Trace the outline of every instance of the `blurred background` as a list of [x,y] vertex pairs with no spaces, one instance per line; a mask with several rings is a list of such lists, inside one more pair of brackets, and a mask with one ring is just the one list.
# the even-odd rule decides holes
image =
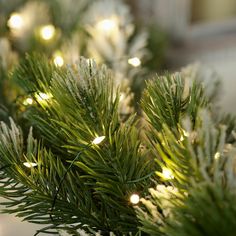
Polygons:
[[[143,83],[136,83],[138,77],[150,78],[156,73],[161,74],[167,70],[172,71],[180,70],[191,63],[200,63],[205,78],[210,83],[213,74],[221,78],[223,87],[221,93],[220,104],[224,111],[236,113],[236,109],[233,105],[235,97],[234,89],[236,69],[236,0],[128,0],[124,1],[118,0],[113,1],[105,0],[98,1],[88,0],[53,0],[49,1],[13,0],[0,0],[0,57],[2,61],[2,67],[5,71],[18,61],[26,52],[35,51],[44,52],[58,66],[62,66],[67,63],[74,62],[82,55],[88,57],[95,58],[98,63],[105,63],[113,69],[118,85],[121,78],[125,80],[132,78],[132,90],[136,89]],[[1,214],[0,219],[0,236],[14,236],[19,235],[32,236],[39,227],[28,223],[22,223],[19,219],[12,216]],[[124,85],[124,93],[127,90]],[[30,100],[25,101],[30,104]]]
[[236,112],[236,108],[233,106],[235,97],[235,90],[236,58],[236,1],[232,0],[156,0],[138,1],[140,4],[136,4],[137,1],[133,0],[132,2],[135,7],[138,16],[144,21],[148,23],[156,22],[164,31],[168,36],[169,43],[165,53],[166,66],[168,70],[176,70],[190,63],[199,62],[208,68],[216,72],[222,79],[223,84],[220,104],[225,112]]

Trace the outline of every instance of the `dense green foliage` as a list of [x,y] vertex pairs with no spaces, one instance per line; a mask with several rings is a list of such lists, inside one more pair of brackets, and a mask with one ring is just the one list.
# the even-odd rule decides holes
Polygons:
[[[149,82],[143,98],[142,105],[149,122],[149,131],[147,134],[151,149],[158,166],[156,174],[163,180],[162,185],[157,185],[156,189],[150,189],[150,196],[142,200],[144,208],[137,207],[137,213],[142,225],[141,230],[151,235],[163,236],[192,235],[201,236],[209,235],[230,236],[234,234],[235,226],[235,211],[234,206],[236,198],[235,191],[235,182],[236,178],[235,167],[235,137],[234,133],[235,125],[235,119],[231,116],[223,116],[215,109],[212,97],[206,95],[205,91],[199,83],[194,81],[185,94],[184,78],[180,75],[168,76]],[[166,174],[163,170],[167,170]]]
[[[45,59],[34,56],[26,58],[12,76],[22,89],[22,97],[29,97],[33,99],[33,104],[26,107],[19,119],[27,121],[24,132],[31,126],[36,130],[37,140],[33,138],[33,132],[31,128],[28,138],[24,139],[25,134],[12,120],[9,127],[2,123],[1,128],[0,148],[1,158],[1,195],[11,201],[6,202],[7,207],[4,211],[11,212],[16,212],[22,217],[31,222],[46,224],[51,224],[51,228],[59,228],[72,229],[92,227],[105,233],[112,231],[118,233],[137,232],[138,222],[133,208],[129,201],[129,197],[135,192],[146,192],[150,182],[149,178],[151,168],[150,161],[140,147],[141,143],[134,115],[125,122],[121,122],[118,114],[119,92],[114,90],[110,72],[104,67],[98,69],[94,63],[83,58],[76,67],[65,69],[59,69],[47,63]],[[97,145],[92,142],[97,136],[105,136],[105,140]],[[34,168],[28,168],[24,166],[23,162],[38,163]]]
[[[81,58],[79,64],[58,68],[44,57],[37,55],[28,55],[9,77],[18,89],[19,94],[16,98],[15,112],[7,123],[1,122],[0,133],[0,195],[6,198],[4,212],[15,213],[27,221],[47,225],[37,233],[57,233],[62,228],[72,235],[78,235],[78,229],[95,234],[98,230],[102,236],[112,232],[117,235],[144,234],[162,236],[208,235],[231,236],[235,231],[235,152],[235,119],[231,116],[216,114],[213,101],[199,81],[189,81],[180,73],[172,75],[159,76],[147,82],[147,86],[142,96],[141,107],[144,112],[143,118],[131,113],[124,121],[119,111],[121,96],[120,91],[113,85],[113,74],[105,66],[97,67],[94,61]],[[139,204],[132,204],[129,199],[135,193],[141,197]],[[93,140],[98,137],[104,137],[100,144]],[[31,99],[30,103],[25,103],[26,99]]]

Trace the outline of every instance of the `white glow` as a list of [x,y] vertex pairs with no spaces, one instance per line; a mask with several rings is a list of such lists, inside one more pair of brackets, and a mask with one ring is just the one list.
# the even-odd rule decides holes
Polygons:
[[105,138],[105,136],[99,136],[101,137],[96,137],[92,142],[92,144],[96,144],[96,145],[102,142]]
[[181,135],[180,140],[180,141],[184,141],[185,137],[189,137],[189,133],[183,129],[182,128],[183,135]]
[[53,61],[56,66],[60,67],[64,65],[64,60],[62,56],[60,55],[55,55]]
[[39,95],[42,99],[46,100],[51,98],[52,96],[48,94],[43,93],[39,93]]
[[97,25],[98,29],[103,30],[101,31],[107,32],[107,33],[112,31],[116,26],[116,22],[114,20],[110,19],[105,19],[100,21],[97,23]]
[[171,180],[169,179],[174,179],[174,177],[173,172],[169,169],[165,167],[162,169],[162,171],[163,177],[168,180],[168,179]]
[[183,130],[183,132],[184,136],[189,137],[189,133],[187,131]]
[[24,23],[22,16],[18,13],[12,13],[8,21],[8,26],[12,29],[21,29],[23,27]]
[[141,65],[141,61],[138,57],[134,57],[129,59],[128,58],[128,63],[133,66],[136,67],[140,66]]
[[47,26],[43,26],[40,30],[40,34],[41,36],[44,40],[48,40],[52,39],[55,34],[55,27],[52,25],[45,25]]
[[23,103],[25,105],[32,105],[33,103],[33,99],[31,98],[26,98]]
[[37,163],[29,162],[24,162],[23,164],[28,168],[36,167],[37,165]]
[[48,94],[40,92],[40,93],[36,95],[36,98],[38,102],[42,102],[43,101],[48,100],[53,97],[52,96],[51,94]]
[[133,204],[138,204],[140,200],[140,198],[138,194],[132,194],[130,198],[130,202]]
[[216,160],[220,158],[220,152],[216,152],[214,156],[214,157]]
[[120,100],[119,98],[120,102],[124,100],[125,98],[125,93],[121,92],[120,95]]

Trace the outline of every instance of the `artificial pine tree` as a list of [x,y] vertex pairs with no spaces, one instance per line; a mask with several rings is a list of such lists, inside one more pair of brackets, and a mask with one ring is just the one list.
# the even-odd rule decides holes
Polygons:
[[13,0],[11,1],[0,1],[0,41],[6,41],[9,46],[0,43],[0,51],[6,52],[6,47],[10,47],[19,58],[24,57],[25,52],[33,52],[37,51],[42,52],[49,58],[60,68],[63,64],[73,63],[79,60],[80,55],[90,58],[94,58],[98,64],[106,63],[112,70],[115,77],[114,87],[120,86],[124,98],[119,110],[125,115],[131,112],[132,108],[131,104],[133,99],[132,90],[139,90],[145,75],[145,70],[142,65],[151,58],[151,54],[147,47],[148,39],[148,35],[146,31],[139,32],[135,24],[129,8],[122,0],[101,0],[97,1],[73,0],[55,0],[49,1]]
[[146,155],[146,151],[142,150],[137,125],[137,119],[133,114],[123,123],[118,111],[120,96],[119,91],[114,89],[111,73],[104,67],[98,69],[92,60],[81,59],[80,63],[70,68],[59,68],[48,62],[45,58],[35,56],[27,57],[15,71],[12,76],[22,90],[21,96],[25,99],[30,98],[34,101],[20,112],[19,122],[26,121],[23,126],[27,133],[25,133],[10,119],[9,126],[2,122],[1,127],[0,149],[1,157],[1,195],[11,201],[4,203],[7,207],[4,211],[13,212],[17,209],[18,213],[28,221],[36,223],[52,224],[41,232],[50,232],[50,228],[55,229],[64,229],[73,234],[79,229],[89,229],[107,234],[111,231],[118,234],[127,234],[131,232],[137,232],[138,221],[132,205],[128,200],[133,193],[146,192],[150,182],[150,176],[153,175],[151,160]]
[[144,112],[143,118],[133,114],[124,120],[119,112],[120,93],[118,89],[114,89],[112,73],[104,66],[98,68],[94,61],[81,58],[79,63],[71,66],[59,68],[42,56],[32,55],[25,58],[11,76],[20,89],[22,99],[32,98],[32,104],[24,107],[23,99],[17,119],[22,128],[10,118],[8,124],[2,122],[0,138],[1,170],[1,183],[0,194],[8,200],[3,203],[6,207],[4,212],[15,213],[27,221],[49,225],[36,233],[55,233],[63,229],[70,235],[79,235],[85,233],[107,235],[111,233],[118,235],[138,234],[161,235],[233,235],[235,227],[234,219],[235,179],[235,136],[234,132],[235,122],[234,118],[217,113],[211,96],[199,80],[189,81],[191,76],[186,76],[186,71],[154,78],[147,83],[147,87],[142,96],[141,105]]
[[[194,82],[190,87],[185,85],[189,78],[185,70],[178,76],[168,76],[149,82],[142,101],[142,106],[149,122],[149,129],[147,134],[149,138],[149,146],[158,165],[156,173],[160,178],[156,183],[157,187],[149,189],[149,196],[141,199],[142,205],[136,207],[137,215],[142,224],[141,230],[149,235],[172,236],[194,235],[198,236],[225,235],[235,235],[235,209],[234,205],[235,197],[235,180],[236,176],[235,167],[235,116],[220,114],[219,109],[213,101],[218,85],[216,79],[215,89],[204,88],[198,82]],[[193,66],[192,78],[196,79],[196,72]],[[203,74],[197,72],[197,76]]]
[[[198,66],[190,67],[178,73],[155,77],[147,82],[139,107],[140,112],[136,115],[130,104],[130,87],[137,76],[143,75],[140,69],[141,58],[148,54],[145,48],[146,36],[135,38],[132,20],[125,4],[120,1],[80,1],[75,9],[75,0],[31,1],[15,0],[14,4],[2,0],[0,9],[1,21],[0,58],[1,58],[0,77],[0,195],[6,199],[2,204],[6,213],[15,213],[27,221],[45,225],[34,235],[64,232],[70,235],[154,235],[165,236],[210,235],[233,236],[236,228],[235,219],[235,118],[229,115],[221,115],[214,101],[218,81],[213,80],[216,75],[207,73]],[[21,58],[25,51],[41,51],[45,54],[29,53],[17,66],[17,57]],[[79,57],[81,55],[95,57],[99,65],[92,60]],[[202,83],[202,77],[212,78],[207,86]],[[104,14],[104,3],[108,6]],[[104,61],[110,69],[103,65]]]

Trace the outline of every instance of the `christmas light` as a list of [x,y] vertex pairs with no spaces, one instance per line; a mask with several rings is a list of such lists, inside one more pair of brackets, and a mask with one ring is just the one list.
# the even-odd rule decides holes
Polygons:
[[40,91],[40,93],[36,95],[37,101],[40,102],[45,101],[43,100],[48,100],[53,97],[52,96],[51,94],[41,93]]
[[182,128],[183,135],[181,135],[180,140],[180,141],[184,141],[184,137],[189,137],[189,133],[183,129]]
[[97,23],[97,28],[107,33],[111,32],[116,26],[116,22],[114,20],[110,19],[104,19]]
[[162,174],[165,179],[167,180],[174,179],[174,177],[173,172],[169,169],[165,167],[162,169]]
[[40,32],[41,37],[45,40],[49,40],[52,39],[55,34],[55,27],[52,25],[48,25],[41,27]]
[[138,204],[140,200],[140,198],[138,194],[132,194],[130,198],[130,202],[133,204]]
[[18,29],[18,30],[22,28],[24,23],[22,16],[18,13],[12,13],[8,21],[8,26],[12,29]]
[[220,158],[220,152],[216,152],[214,156],[214,157],[216,160]]
[[24,162],[23,164],[27,167],[30,168],[38,166],[37,165],[37,163],[29,162]]
[[183,130],[182,130],[185,137],[189,137],[189,133],[187,131]]
[[125,96],[125,93],[121,92],[120,95],[120,100],[119,98],[120,102],[124,100]]
[[56,66],[60,67],[64,65],[64,60],[62,56],[58,54],[55,54],[54,57],[53,61]]
[[129,59],[128,58],[128,63],[134,67],[137,67],[141,65],[141,62],[139,58],[138,57],[134,57]]
[[33,103],[33,99],[32,98],[28,98],[24,100],[23,104],[26,105],[32,105]]
[[102,142],[105,138],[105,136],[99,136],[101,137],[96,137],[92,142],[92,144],[96,144],[96,145]]

